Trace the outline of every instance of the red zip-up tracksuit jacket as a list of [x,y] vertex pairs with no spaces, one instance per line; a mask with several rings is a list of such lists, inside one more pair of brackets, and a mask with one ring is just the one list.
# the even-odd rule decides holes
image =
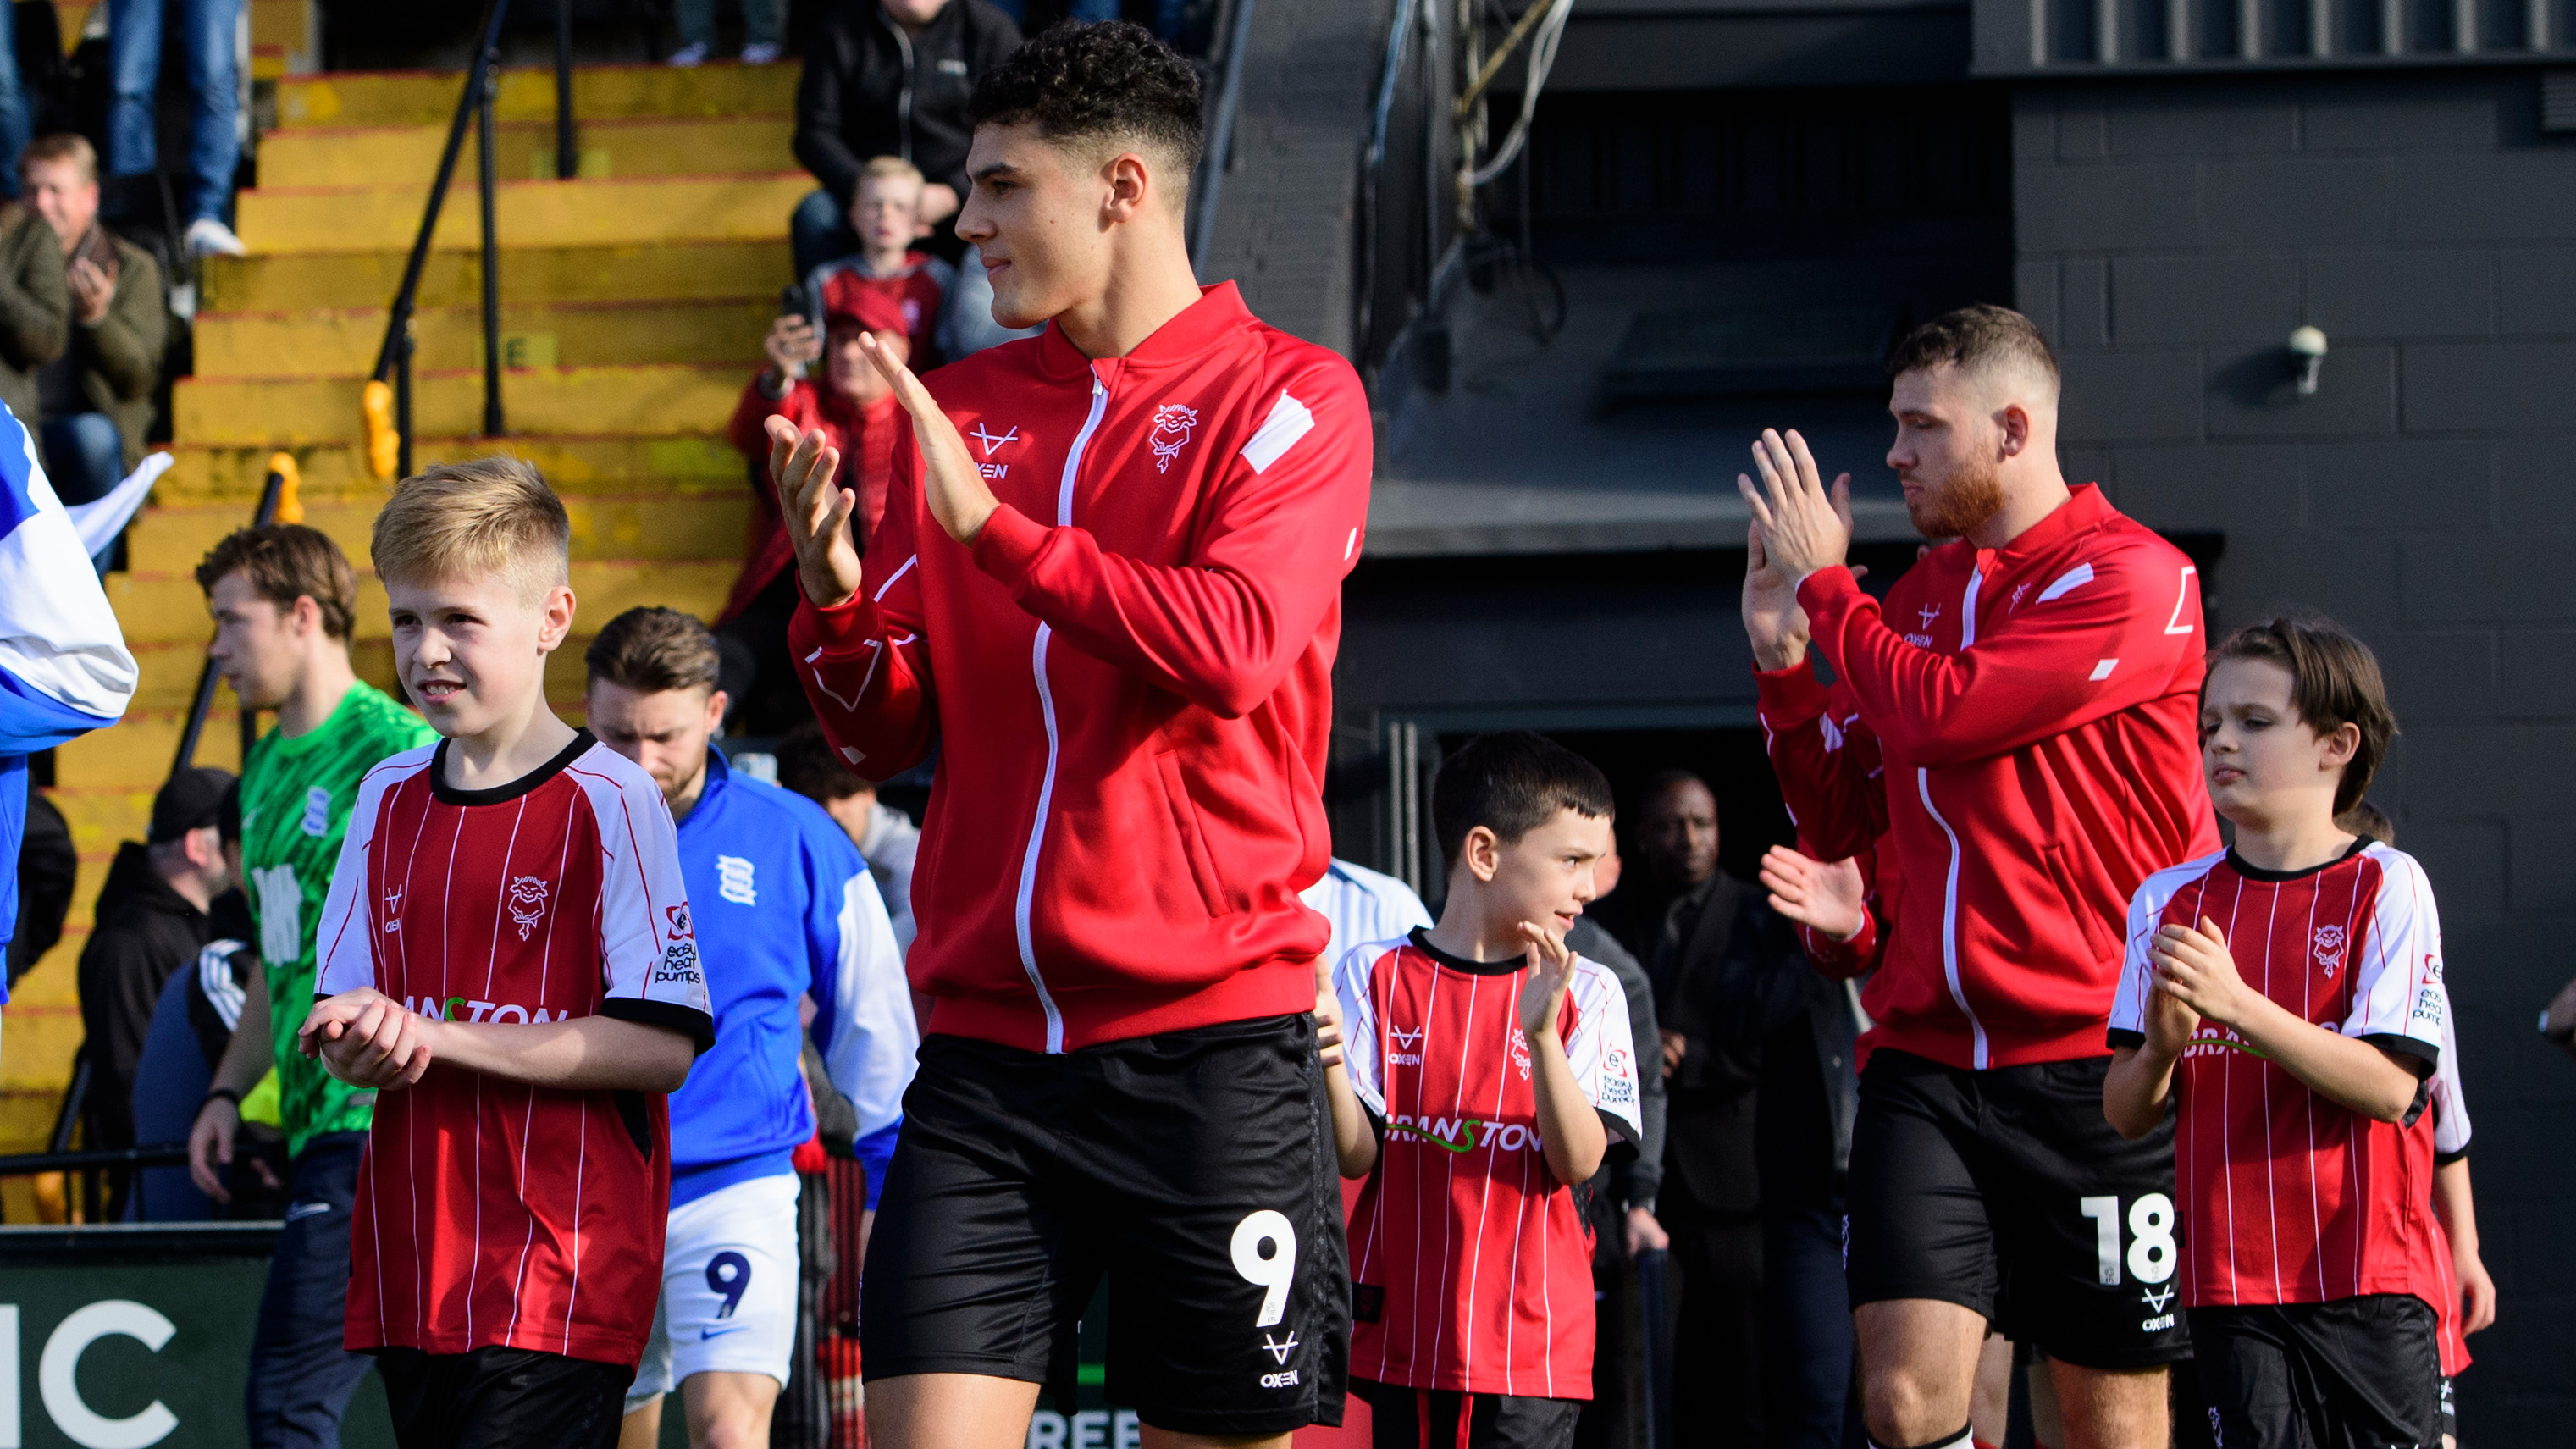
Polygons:
[[923,507],[920,458],[909,434],[899,440],[886,516],[866,551],[860,597],[832,611],[799,604],[790,644],[826,734],[861,774],[885,779],[942,748],[911,892],[919,934],[907,960],[914,986],[937,1002],[929,1029],[1043,1052],[1312,1008],[1328,923],[1297,899],[1327,866],[1331,838],[1322,808],[1341,582],[1361,550],[1373,457],[1371,422],[1357,377],[1341,357],[1261,324],[1230,283],[1214,287],[1125,358],[1087,360],[1055,329],[976,354],[925,379],[1002,503],[970,550],[952,541]]
[[1840,678],[1826,689],[1808,664],[1756,676],[1770,754],[1801,836],[1830,860],[1877,847],[1889,939],[1862,1001],[1876,1025],[1864,1042],[1972,1070],[2105,1055],[2104,1033],[2122,961],[2127,901],[2148,874],[2219,847],[2200,763],[2196,724],[2205,645],[2197,576],[2187,556],[2112,508],[2091,484],[2000,551],[1957,541],[1931,551],[1891,587],[1883,610],[1842,567],[1819,571],[1798,586],[1814,645]]

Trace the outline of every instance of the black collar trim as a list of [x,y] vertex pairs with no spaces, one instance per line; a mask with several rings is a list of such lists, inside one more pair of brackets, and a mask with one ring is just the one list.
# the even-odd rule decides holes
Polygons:
[[477,790],[467,790],[451,786],[446,779],[445,763],[452,741],[443,738],[434,751],[432,763],[432,782],[434,798],[442,804],[465,807],[478,807],[504,804],[525,796],[548,782],[597,744],[595,736],[584,727],[576,730],[575,737],[556,756],[529,774],[501,785]]
[[1518,957],[1498,962],[1483,962],[1449,953],[1431,944],[1427,927],[1417,927],[1409,934],[1411,943],[1430,957],[1439,965],[1468,974],[1484,976],[1505,976],[1515,974],[1525,969],[1525,958]]
[[2357,836],[2348,848],[2333,858],[2317,865],[2294,871],[2277,871],[2255,867],[2244,861],[2230,846],[2226,858],[2231,870],[2248,880],[2265,883],[2285,883],[2313,876],[2353,858],[2377,842],[2367,834]]

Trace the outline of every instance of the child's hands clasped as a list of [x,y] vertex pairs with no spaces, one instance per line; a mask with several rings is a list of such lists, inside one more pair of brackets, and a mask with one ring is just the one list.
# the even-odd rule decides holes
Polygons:
[[431,1038],[438,1024],[373,989],[363,988],[333,996],[316,1004],[298,1031],[298,1048],[307,1058],[318,1058],[333,1077],[356,1087],[393,1091],[419,1082],[433,1059]]
[[2248,991],[2236,968],[2222,932],[2214,921],[2204,916],[2197,929],[2169,923],[2159,929],[2152,945],[2155,985],[2147,1004],[2147,1033],[2153,1046],[2178,1053],[2204,1017],[2228,1026],[2241,1026]]

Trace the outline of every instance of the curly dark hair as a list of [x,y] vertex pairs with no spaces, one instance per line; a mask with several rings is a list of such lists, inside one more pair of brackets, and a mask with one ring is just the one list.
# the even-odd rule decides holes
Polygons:
[[1172,165],[1183,190],[1203,150],[1202,87],[1198,72],[1177,52],[1142,26],[1124,20],[1090,24],[1062,22],[1028,41],[980,80],[969,102],[968,117],[974,125],[1033,123],[1047,140],[1114,140],[1152,149]]

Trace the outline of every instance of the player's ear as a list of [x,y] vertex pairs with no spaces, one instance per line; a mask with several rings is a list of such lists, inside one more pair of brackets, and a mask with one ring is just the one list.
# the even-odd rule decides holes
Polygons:
[[2029,446],[2032,431],[2030,413],[2021,402],[2006,402],[1995,415],[2001,435],[2000,446],[2001,455],[2006,458],[2018,456]]
[[2320,764],[2339,771],[2350,763],[2357,754],[2360,742],[2360,731],[2357,722],[2347,721],[2320,739]]
[[1460,859],[1473,877],[1481,883],[1491,883],[1499,869],[1500,839],[1491,828],[1480,825],[1471,828],[1461,845]]
[[1125,222],[1133,219],[1145,209],[1155,189],[1155,179],[1143,158],[1134,150],[1119,152],[1105,163],[1102,174],[1106,187],[1103,209],[1104,219],[1113,222]]

